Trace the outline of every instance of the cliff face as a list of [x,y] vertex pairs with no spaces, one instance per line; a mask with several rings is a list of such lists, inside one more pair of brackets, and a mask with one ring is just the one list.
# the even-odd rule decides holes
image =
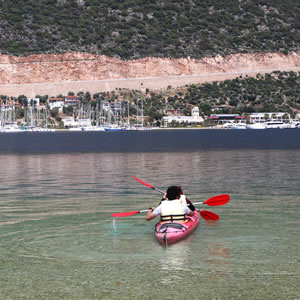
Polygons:
[[212,58],[206,58],[197,60],[186,58],[179,59],[157,58],[150,58],[126,61],[121,60],[104,56],[82,53],[65,53],[67,54],[47,55],[33,55],[25,57],[19,57],[4,55],[0,55],[0,85],[44,83],[79,81],[84,81],[124,79],[138,79],[156,77],[188,76],[218,73],[219,74],[230,74],[237,73],[237,76],[242,73],[252,72],[263,73],[267,70],[291,70],[300,68],[300,53],[292,53],[288,55],[278,53],[260,54],[262,53],[250,54],[237,54],[224,57],[219,56]]

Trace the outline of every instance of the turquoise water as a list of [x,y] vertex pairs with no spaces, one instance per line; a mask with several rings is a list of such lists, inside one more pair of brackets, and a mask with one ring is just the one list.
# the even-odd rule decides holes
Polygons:
[[[300,152],[296,150],[240,150],[192,152],[55,154],[51,155],[0,155],[0,285],[0,295],[1,299],[191,299],[300,299],[299,235],[300,191],[299,181],[300,171]],[[161,195],[135,181],[133,175],[161,189],[178,183],[193,202],[202,201],[216,195],[226,193],[231,195],[231,201],[225,206],[202,208],[220,215],[220,220],[216,224],[202,219],[196,232],[187,239],[167,248],[158,245],[153,234],[154,221],[146,222],[142,214],[120,219],[113,219],[110,213],[145,209],[158,203]]]

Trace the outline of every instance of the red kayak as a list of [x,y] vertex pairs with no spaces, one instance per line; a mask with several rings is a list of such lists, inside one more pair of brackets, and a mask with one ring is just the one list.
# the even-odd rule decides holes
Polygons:
[[171,222],[158,222],[155,227],[155,236],[159,243],[165,245],[170,245],[175,243],[185,238],[191,234],[197,227],[199,223],[199,217],[200,219],[199,213],[195,210],[193,216],[187,216],[185,221]]

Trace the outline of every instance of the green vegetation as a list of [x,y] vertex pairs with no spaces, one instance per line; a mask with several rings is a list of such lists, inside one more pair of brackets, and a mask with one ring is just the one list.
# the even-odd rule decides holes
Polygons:
[[39,0],[6,0],[0,2],[0,52],[18,55],[26,55],[36,53],[52,53],[74,51],[91,52],[126,59],[140,58],[149,56],[162,57],[189,57],[196,58],[234,53],[265,52],[280,52],[299,51],[300,39],[300,0],[275,0],[271,1],[263,0],[254,1],[250,0],[211,0],[207,1],[187,0],[163,0],[155,2],[144,0],[100,0]]
[[232,113],[247,114],[255,112],[286,112],[292,115],[300,111],[300,72],[281,72],[277,71],[270,74],[261,75],[259,74],[255,77],[241,77],[231,80],[226,80],[222,82],[216,82],[199,85],[191,85],[187,86],[187,90],[183,96],[179,96],[179,92],[172,97],[177,99],[173,106],[176,107],[182,103],[194,105],[199,105],[200,110],[206,115],[209,115],[213,107],[222,106],[226,106],[218,111],[220,113]]

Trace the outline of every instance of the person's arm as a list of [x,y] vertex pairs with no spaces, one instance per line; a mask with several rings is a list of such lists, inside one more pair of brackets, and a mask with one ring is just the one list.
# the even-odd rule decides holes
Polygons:
[[190,216],[193,216],[194,214],[194,212],[190,209],[188,214],[186,215]]
[[185,198],[187,205],[190,209],[190,210],[194,211],[196,209],[191,201],[187,198],[186,197],[185,195],[181,195],[181,197],[185,197]]
[[146,220],[149,221],[155,218],[156,216],[153,212],[154,208],[150,208],[152,209],[149,209],[146,215]]
[[165,201],[167,198],[167,193],[165,193],[162,198],[160,202],[161,205],[162,201]]
[[184,207],[184,213],[189,216],[193,216],[194,213],[193,212],[186,204]]
[[149,210],[146,215],[146,220],[149,221],[153,219],[157,216],[160,215],[161,210],[161,206],[160,205],[155,208],[154,207],[150,209]]
[[191,201],[187,199],[188,203],[188,207],[191,208],[189,209],[193,211],[196,210],[196,209]]

